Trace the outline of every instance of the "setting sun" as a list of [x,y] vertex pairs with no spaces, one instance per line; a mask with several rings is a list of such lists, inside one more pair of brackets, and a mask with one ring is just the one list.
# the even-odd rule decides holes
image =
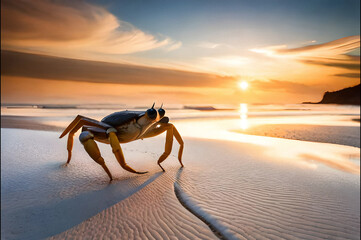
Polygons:
[[239,88],[243,89],[241,90],[246,90],[247,89],[249,85],[248,82],[244,81],[238,83]]

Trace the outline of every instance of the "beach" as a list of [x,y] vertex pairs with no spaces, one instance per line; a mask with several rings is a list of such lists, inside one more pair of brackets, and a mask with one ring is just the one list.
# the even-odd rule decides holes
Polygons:
[[[357,134],[360,123],[351,120],[359,117],[359,111],[353,109],[322,112],[318,109],[310,112],[300,111],[254,111],[249,107],[246,118],[243,111],[211,112],[175,110],[166,114],[174,117],[172,122],[181,134],[185,143],[183,161],[185,167],[181,168],[177,158],[178,144],[174,140],[172,153],[162,165],[166,171],[162,172],[156,162],[164,150],[165,134],[153,138],[122,144],[123,151],[128,164],[136,170],[150,172],[143,175],[137,175],[124,171],[116,161],[109,145],[99,143],[100,151],[115,179],[110,184],[106,172],[87,155],[78,139],[79,132],[75,135],[72,161],[66,166],[66,138],[59,139],[61,129],[71,121],[74,113],[79,111],[98,119],[103,112],[88,110],[2,110],[1,149],[1,199],[2,239],[222,239],[360,239],[360,155]],[[274,125],[264,127],[265,123]]]
[[360,1],[320,0],[310,1],[268,0],[246,1],[115,1],[60,1],[56,0],[24,1],[1,0],[1,240],[83,239],[106,240],[205,240],[210,239],[233,240],[324,240],[360,240],[360,114]]

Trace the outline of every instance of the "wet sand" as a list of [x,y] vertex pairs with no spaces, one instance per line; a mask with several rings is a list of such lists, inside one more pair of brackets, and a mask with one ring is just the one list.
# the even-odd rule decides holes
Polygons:
[[350,126],[324,126],[320,125],[290,124],[271,124],[267,125],[260,125],[256,126],[243,130],[233,130],[239,133],[255,135],[289,139],[317,142],[329,143],[338,144],[357,147],[360,148],[360,127]]
[[1,128],[5,128],[26,129],[36,130],[53,131],[61,131],[65,128],[52,125],[50,125],[42,123],[42,118],[40,117],[17,116],[1,116]]

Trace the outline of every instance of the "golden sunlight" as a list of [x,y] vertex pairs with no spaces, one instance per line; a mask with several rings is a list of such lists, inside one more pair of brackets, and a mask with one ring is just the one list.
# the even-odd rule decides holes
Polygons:
[[238,87],[243,90],[246,90],[247,89],[249,85],[248,82],[244,81],[238,83]]
[[248,128],[249,127],[248,124],[248,120],[247,118],[248,108],[247,104],[243,103],[240,104],[240,109],[239,109],[241,121],[240,123],[242,130],[244,130]]

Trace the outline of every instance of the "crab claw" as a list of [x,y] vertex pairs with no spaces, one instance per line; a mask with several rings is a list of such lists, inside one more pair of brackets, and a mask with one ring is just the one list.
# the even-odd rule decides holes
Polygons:
[[147,171],[143,172],[135,172],[133,173],[140,174],[145,174],[149,172]]

